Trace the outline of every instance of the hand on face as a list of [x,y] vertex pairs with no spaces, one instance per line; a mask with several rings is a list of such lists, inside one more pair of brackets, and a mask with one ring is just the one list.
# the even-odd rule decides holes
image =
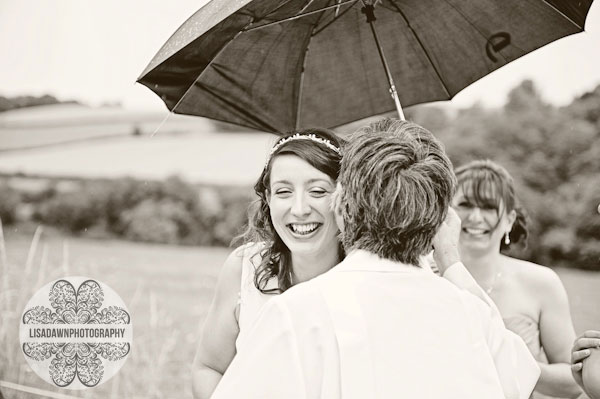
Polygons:
[[449,207],[446,218],[435,236],[433,240],[434,253],[433,254],[435,262],[440,271],[442,275],[448,267],[457,262],[460,261],[458,246],[461,229],[461,220],[458,215],[452,207]]
[[343,188],[339,182],[338,182],[335,190],[332,196],[331,202],[331,206],[335,216],[335,220],[339,230],[342,234],[344,231],[344,223],[341,211],[341,197]]

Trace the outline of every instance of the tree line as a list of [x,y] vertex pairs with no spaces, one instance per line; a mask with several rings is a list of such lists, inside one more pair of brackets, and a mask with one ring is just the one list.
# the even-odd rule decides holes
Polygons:
[[78,104],[80,103],[74,100],[64,101],[59,100],[55,97],[51,95],[34,96],[28,95],[22,96],[8,97],[0,96],[0,112],[3,112],[16,109],[29,107],[43,105],[57,104],[62,103],[67,103]]
[[445,143],[447,151],[455,165],[459,166],[471,160],[487,158],[502,164],[515,178],[517,193],[529,215],[530,234],[527,247],[516,251],[519,257],[546,265],[557,265],[600,270],[600,145],[600,86],[576,98],[567,106],[557,107],[545,102],[533,82],[527,79],[510,92],[505,106],[499,109],[487,109],[477,105],[459,112],[455,115],[450,115],[437,106],[415,107],[407,112],[407,117],[431,130]]
[[[557,107],[545,102],[532,81],[524,81],[509,93],[507,103],[501,108],[489,109],[476,105],[453,114],[436,105],[411,107],[406,112],[407,118],[428,128],[442,140],[454,165],[459,166],[473,159],[489,158],[501,164],[515,177],[517,193],[529,216],[529,237],[527,247],[514,249],[512,255],[541,264],[600,270],[600,102],[600,86],[576,98],[567,106]],[[109,181],[81,181],[66,191],[60,189],[59,179],[50,180],[47,186],[38,193],[21,193],[0,180],[0,217],[4,224],[28,221],[56,226],[73,234],[92,234],[96,237],[119,237],[133,240],[193,245],[227,245],[246,223],[246,209],[253,196],[250,188],[229,188],[192,185],[177,178],[172,178],[161,182],[144,182],[128,179]],[[51,101],[40,97],[35,101]]]

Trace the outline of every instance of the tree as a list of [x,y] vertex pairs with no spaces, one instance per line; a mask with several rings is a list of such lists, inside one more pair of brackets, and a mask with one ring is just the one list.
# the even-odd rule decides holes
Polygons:
[[31,96],[19,96],[10,98],[6,97],[0,96],[0,112],[8,111],[9,110],[28,107],[42,105],[46,105],[64,103],[70,103],[79,104],[79,102],[73,100],[65,101],[61,101],[53,96],[49,95],[44,95],[39,97]]

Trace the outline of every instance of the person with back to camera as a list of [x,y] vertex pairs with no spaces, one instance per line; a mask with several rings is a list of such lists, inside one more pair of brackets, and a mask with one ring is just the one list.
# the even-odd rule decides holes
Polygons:
[[513,179],[503,167],[489,160],[477,160],[458,168],[455,172],[458,180],[458,188],[452,203],[462,221],[459,245],[461,259],[480,286],[484,288],[498,307],[507,328],[521,336],[540,365],[541,373],[533,397],[546,396],[575,398],[582,392],[570,373],[570,351],[575,335],[566,292],[558,276],[552,269],[504,255],[500,251],[527,239],[526,218],[515,194]]
[[[264,168],[254,187],[258,199],[251,208],[248,227],[243,237],[246,244],[232,252],[221,270],[214,299],[208,313],[192,368],[192,390],[196,399],[209,398],[229,365],[263,305],[270,299],[294,285],[310,279],[328,270],[343,259],[344,253],[338,238],[338,230],[331,204],[331,198],[339,172],[343,142],[331,131],[324,129],[306,129],[283,136],[274,145]],[[446,279],[476,295],[483,296],[480,289],[461,264],[444,275]],[[457,246],[440,235],[438,263],[452,261],[444,254]]]
[[[463,267],[458,260],[459,219],[449,207],[456,186],[452,166],[441,145],[428,131],[410,122],[385,119],[359,131],[346,145],[334,201],[336,214],[347,256],[340,264],[323,274],[293,287],[264,305],[255,323],[243,338],[238,352],[214,392],[213,399],[232,398],[323,398],[327,399],[412,398],[528,398],[539,376],[539,367],[520,338],[505,328],[497,309],[483,293],[483,300],[437,276],[423,265],[423,259],[433,246],[439,269],[444,276]],[[440,238],[443,230],[454,232]]]

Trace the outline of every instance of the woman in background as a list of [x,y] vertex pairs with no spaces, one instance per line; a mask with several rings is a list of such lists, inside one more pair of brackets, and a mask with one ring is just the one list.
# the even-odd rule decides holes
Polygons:
[[541,368],[541,374],[533,398],[539,393],[557,397],[576,397],[582,392],[571,374],[570,365],[571,348],[575,336],[566,292],[558,276],[552,269],[529,262],[510,257],[500,252],[511,245],[525,240],[527,236],[526,219],[515,195],[513,179],[503,167],[489,160],[472,162],[457,169],[458,188],[452,204],[462,221],[459,245],[461,259],[478,283],[497,305],[507,327],[522,337]]

